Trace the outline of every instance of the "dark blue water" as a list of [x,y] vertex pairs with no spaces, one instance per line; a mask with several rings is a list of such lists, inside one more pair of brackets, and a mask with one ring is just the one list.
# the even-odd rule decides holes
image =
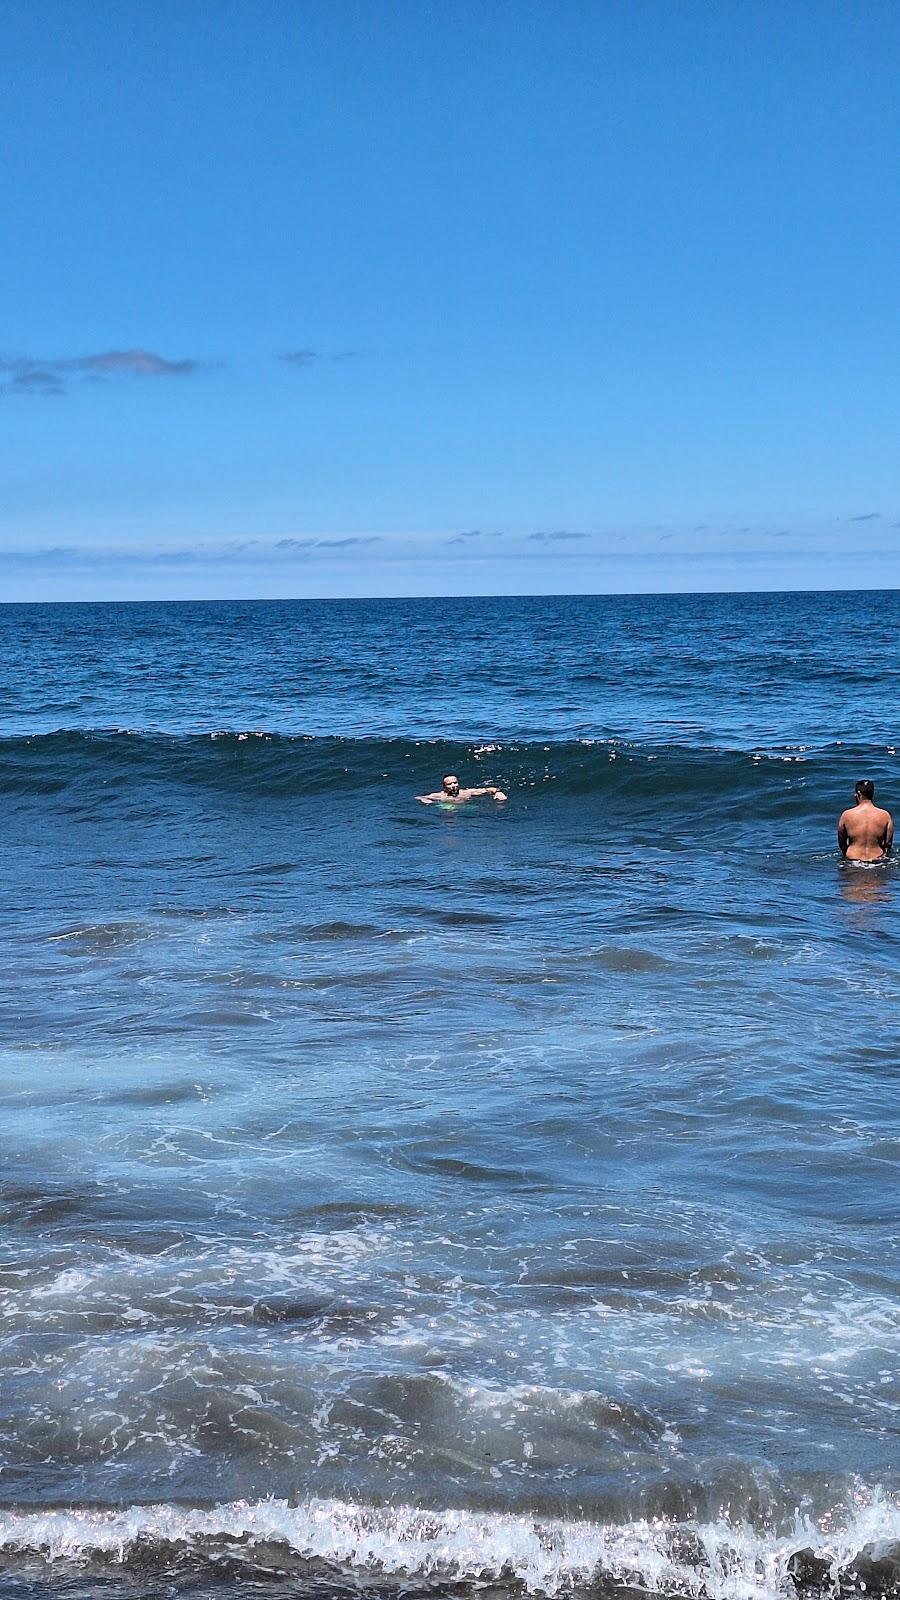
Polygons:
[[[898,801],[898,595],[838,595],[0,608],[0,720],[3,1170],[0,1182],[0,1593],[208,1593],[212,1583],[309,1595],[525,1588],[555,1594],[606,1585],[735,1599],[789,1592],[792,1556],[811,1547],[824,1586],[890,1580],[884,1541],[900,1539],[898,878],[892,866],[852,870],[835,853],[834,820],[862,775]],[[447,770],[509,792],[447,814],[415,802]]]

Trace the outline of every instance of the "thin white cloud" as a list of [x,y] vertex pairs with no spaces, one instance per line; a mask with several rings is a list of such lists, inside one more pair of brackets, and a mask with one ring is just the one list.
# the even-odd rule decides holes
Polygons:
[[0,550],[0,566],[22,569],[48,567],[122,569],[200,566],[224,567],[254,565],[284,566],[293,560],[310,558],[315,552],[339,552],[361,546],[369,546],[382,542],[381,535],[348,535],[350,536],[300,539],[287,538],[273,542],[253,538],[220,543],[206,542],[182,546],[126,547],[105,547],[52,546]]
[[528,535],[530,541],[541,542],[581,541],[586,539],[590,536],[583,532],[579,532],[563,530],[557,530],[548,532],[536,532]]

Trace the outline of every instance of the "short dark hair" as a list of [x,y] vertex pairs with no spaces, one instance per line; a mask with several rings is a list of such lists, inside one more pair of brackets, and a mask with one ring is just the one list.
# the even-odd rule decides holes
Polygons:
[[864,779],[857,782],[855,786],[855,792],[864,799],[870,801],[874,798],[875,788],[874,782],[868,779]]

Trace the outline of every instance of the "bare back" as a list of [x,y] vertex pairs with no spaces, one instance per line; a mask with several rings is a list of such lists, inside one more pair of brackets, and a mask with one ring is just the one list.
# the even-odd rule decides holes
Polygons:
[[862,800],[843,812],[838,822],[838,843],[844,857],[851,861],[870,862],[879,860],[890,851],[893,839],[893,825],[890,813],[866,800]]

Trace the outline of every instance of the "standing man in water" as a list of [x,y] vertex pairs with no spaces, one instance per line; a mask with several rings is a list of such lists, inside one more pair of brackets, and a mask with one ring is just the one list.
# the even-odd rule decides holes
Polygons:
[[870,780],[860,780],[855,787],[855,804],[843,812],[838,820],[837,835],[839,847],[845,859],[855,862],[876,862],[890,854],[893,840],[893,822],[890,813],[874,804],[874,783]]
[[442,787],[440,791],[425,795],[415,796],[422,803],[428,805],[437,803],[452,804],[461,803],[477,797],[488,796],[498,802],[506,801],[506,794],[495,786],[477,787],[462,789],[457,775],[446,775],[442,780]]

